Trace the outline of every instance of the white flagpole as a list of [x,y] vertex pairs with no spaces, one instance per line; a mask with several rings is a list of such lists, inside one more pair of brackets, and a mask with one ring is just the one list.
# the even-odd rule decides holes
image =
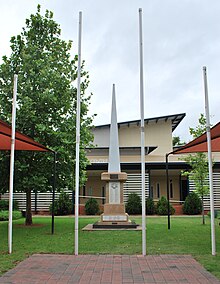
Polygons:
[[209,175],[210,197],[210,202],[211,222],[211,236],[212,250],[212,254],[213,256],[216,255],[216,250],[215,231],[214,211],[214,203],[213,184],[213,179],[212,160],[211,140],[210,127],[210,123],[209,106],[208,93],[207,74],[206,68],[204,65],[203,70],[204,81],[205,101],[206,123],[207,135],[207,137],[208,155]]
[[146,255],[146,222],[145,195],[145,142],[144,121],[144,94],[143,73],[143,49],[142,28],[142,10],[140,7],[139,12],[139,30],[140,50],[140,102],[141,122],[141,165],[142,195],[142,255]]
[[12,222],[13,202],[13,195],[14,175],[14,160],[15,140],[15,132],[16,112],[16,108],[17,88],[17,82],[18,76],[16,75],[14,75],[14,82],[13,97],[12,116],[12,123],[11,142],[11,147],[10,166],[10,171],[9,190],[9,214],[8,233],[8,244],[9,254],[13,253],[12,252]]
[[79,209],[79,165],[80,135],[80,94],[81,72],[81,43],[82,23],[82,13],[80,10],[79,15],[79,24],[78,45],[78,72],[77,77],[78,75],[77,90],[77,108],[76,129],[76,155],[75,176],[75,255],[78,255],[78,225],[79,219],[78,221]]

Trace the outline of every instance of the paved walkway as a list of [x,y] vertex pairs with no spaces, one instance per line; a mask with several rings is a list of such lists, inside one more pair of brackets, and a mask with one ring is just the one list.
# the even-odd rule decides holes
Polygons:
[[81,255],[77,256],[69,255],[36,254],[21,262],[13,269],[4,274],[0,279],[0,283],[26,283],[30,284],[35,283],[58,283],[62,284],[69,283],[92,283],[96,284],[101,283],[115,283],[113,284],[122,283],[190,283],[194,284],[199,283],[220,283],[215,277],[208,272],[196,261],[190,255],[166,255],[146,256],[134,255],[130,256],[126,255]]

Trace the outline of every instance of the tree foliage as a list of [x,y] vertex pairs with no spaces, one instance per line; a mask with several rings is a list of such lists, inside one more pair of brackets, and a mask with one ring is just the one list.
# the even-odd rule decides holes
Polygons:
[[[77,56],[71,59],[70,52],[72,44],[70,40],[67,42],[61,39],[61,31],[60,26],[53,20],[53,13],[47,10],[44,16],[41,16],[40,5],[38,5],[36,14],[32,14],[29,19],[26,19],[26,24],[20,35],[11,37],[11,55],[2,57],[3,62],[0,66],[0,118],[10,123],[11,119],[13,75],[18,74],[17,116],[16,123],[17,129],[58,153],[57,158],[57,190],[67,188],[72,189],[74,177],[75,149],[76,95],[76,90],[74,82],[77,77]],[[51,190],[51,180],[53,164],[53,156],[49,153],[27,152],[16,152],[15,167],[15,190],[26,192],[28,198],[30,198],[30,190],[44,191]],[[85,168],[88,162],[85,152],[85,146],[91,146],[92,139],[91,126],[93,117],[87,117],[88,109],[90,100],[90,96],[85,95],[89,82],[89,75],[84,69],[84,64],[83,62],[81,77],[81,133],[80,156],[80,181],[82,185],[86,180]],[[2,170],[3,177],[0,181],[0,190],[5,192],[8,188],[7,179],[9,157],[6,155],[0,159],[3,171]]]
[[[3,210],[8,210],[9,208],[9,200],[5,200],[4,199],[0,200],[0,211]],[[13,200],[13,210],[19,210],[18,200],[17,202],[17,200]]]
[[131,214],[141,214],[142,210],[141,200],[140,196],[135,193],[130,193],[128,197],[128,199],[126,205],[126,213]]
[[173,144],[173,146],[182,146],[187,143],[184,143],[186,142],[181,141],[180,137],[178,136],[173,136],[172,142]]
[[209,193],[209,188],[208,181],[207,176],[208,178],[208,164],[207,157],[205,153],[196,153],[196,155],[188,155],[185,159],[186,162],[191,166],[191,170],[189,172],[185,172],[184,175],[189,175],[190,179],[192,179],[194,183],[195,187],[195,190],[200,197],[201,197]]
[[94,215],[98,214],[100,210],[99,207],[98,201],[94,198],[90,198],[85,204],[85,211],[87,215]]
[[204,114],[201,113],[199,118],[198,120],[198,124],[195,128],[191,127],[189,129],[190,134],[194,139],[202,135],[206,130],[206,119],[204,115]]
[[[9,211],[7,210],[1,210],[0,213],[0,221],[8,221],[9,219]],[[14,210],[12,213],[12,219],[15,220],[22,218],[22,216],[21,211]]]
[[[54,201],[54,215],[57,216],[67,215],[71,214],[72,210],[72,202],[69,196],[69,194],[63,191],[61,191],[61,192],[58,199]],[[52,213],[52,203],[49,208],[50,213]]]
[[156,209],[154,203],[153,198],[149,197],[146,199],[146,215],[151,215],[155,214]]
[[[208,163],[207,156],[205,153],[200,152],[193,154],[189,154],[184,160],[191,166],[191,170],[189,171],[184,172],[183,175],[188,175],[193,182],[195,186],[195,191],[201,199],[202,201],[203,225],[204,223],[205,225],[204,212],[204,196],[208,194],[209,193],[208,174],[209,173],[208,168]],[[193,137],[194,139],[202,135],[206,130],[206,120],[203,114],[200,115],[200,116],[198,125],[194,128],[190,128],[190,133]]]
[[[168,201],[166,197],[164,196],[162,196],[158,202],[157,205],[156,209],[156,213],[159,215],[168,215]],[[170,204],[169,205],[169,212],[172,216],[175,212],[175,211],[174,207]]]

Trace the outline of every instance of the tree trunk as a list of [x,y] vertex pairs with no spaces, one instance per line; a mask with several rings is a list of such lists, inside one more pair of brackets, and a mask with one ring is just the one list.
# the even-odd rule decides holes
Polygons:
[[202,224],[205,225],[205,221],[204,208],[204,200],[202,195]]
[[28,190],[26,193],[26,218],[25,225],[32,225],[32,219],[31,204],[31,190]]

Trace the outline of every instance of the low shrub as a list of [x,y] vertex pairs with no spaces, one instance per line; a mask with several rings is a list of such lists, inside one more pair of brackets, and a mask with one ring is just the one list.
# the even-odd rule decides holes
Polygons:
[[[156,209],[156,213],[159,215],[167,215],[168,213],[168,201],[165,196],[162,196],[158,202],[157,205]],[[170,213],[172,216],[175,212],[175,210],[171,204],[170,203],[169,208]]]
[[[9,200],[5,200],[1,199],[0,202],[0,210],[5,210],[6,212],[9,208]],[[13,200],[13,210],[19,210],[18,200],[17,202],[17,200]]]
[[126,205],[126,212],[129,214],[135,215],[136,214],[141,214],[142,210],[141,199],[136,193],[131,193],[130,195],[129,193],[128,199]]
[[153,199],[153,198],[148,197],[146,200],[146,215],[151,215],[155,214],[155,205]]
[[[56,216],[60,216],[67,215],[71,214],[72,210],[72,202],[67,193],[63,191],[61,191],[61,192],[58,199],[54,201],[54,215]],[[52,203],[49,208],[50,213],[52,213]]]
[[[0,213],[0,221],[8,221],[9,217],[9,211],[7,210],[1,210]],[[12,219],[15,220],[22,218],[22,215],[20,211],[13,211],[12,215]]]
[[86,202],[85,207],[85,211],[87,215],[94,215],[98,214],[100,210],[99,209],[99,205],[97,200],[93,198],[91,198]]
[[202,204],[201,200],[198,195],[194,192],[192,192],[186,197],[185,202],[183,208],[183,213],[185,214],[192,215],[201,214],[202,210]]

